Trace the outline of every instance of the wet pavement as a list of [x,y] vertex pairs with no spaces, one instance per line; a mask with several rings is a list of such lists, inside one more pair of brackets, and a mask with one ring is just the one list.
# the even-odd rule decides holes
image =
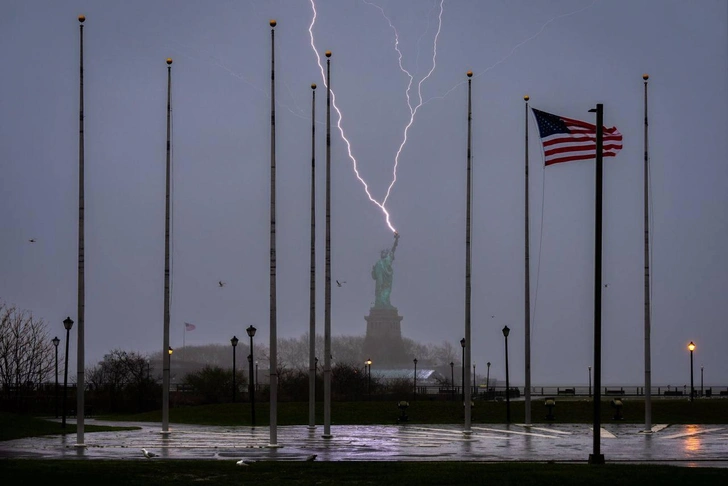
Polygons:
[[[461,425],[331,426],[331,438],[321,438],[325,428],[320,425],[311,431],[307,426],[278,426],[276,447],[271,447],[269,427],[230,427],[171,424],[169,436],[162,435],[160,423],[108,422],[86,419],[88,424],[141,427],[132,431],[85,433],[86,447],[76,447],[76,434],[30,438],[0,442],[0,458],[85,459],[128,459],[147,460],[140,449],[146,449],[157,456],[150,460],[176,459],[243,460],[247,462],[279,460],[311,460],[313,455],[317,461],[462,461],[495,462],[527,461],[531,462],[586,463],[594,447],[591,424],[538,424],[533,426],[496,424],[472,425],[472,434],[465,436]],[[654,425],[652,433],[644,433],[640,424],[605,424],[601,430],[600,451],[607,463],[654,463],[709,467],[728,467],[728,425]]]

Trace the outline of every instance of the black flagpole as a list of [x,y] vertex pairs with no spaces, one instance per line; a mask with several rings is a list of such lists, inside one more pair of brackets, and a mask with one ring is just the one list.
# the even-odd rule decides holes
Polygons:
[[78,264],[77,317],[78,323],[77,336],[77,446],[82,447],[84,443],[85,393],[85,269],[85,244],[84,240],[85,232],[84,214],[85,210],[84,137],[84,115],[83,56],[83,31],[85,15],[78,16],[80,32],[80,46],[79,123],[79,213],[78,236]]
[[524,232],[525,242],[525,273],[524,284],[525,288],[524,297],[524,328],[525,340],[524,344],[525,350],[525,380],[524,385],[525,407],[525,425],[531,425],[531,344],[530,339],[531,335],[530,326],[530,244],[529,221],[529,175],[528,127],[529,95],[524,95],[525,107],[525,160],[524,164],[525,186],[524,192],[525,198],[525,228]]
[[271,35],[271,144],[270,150],[271,160],[270,169],[271,173],[270,200],[270,292],[269,296],[270,312],[269,320],[270,330],[270,362],[269,381],[270,423],[269,421],[270,446],[277,447],[277,388],[278,384],[277,365],[277,284],[276,235],[276,158],[275,150],[276,146],[275,129],[275,48],[274,36],[276,21],[270,19]]
[[601,401],[601,304],[602,270],[602,198],[603,176],[603,104],[599,103],[595,109],[588,110],[596,113],[596,178],[595,201],[595,250],[594,315],[594,367],[595,373],[594,377],[595,391],[594,395],[593,440],[593,452],[589,457],[589,464],[604,464],[604,457],[600,451],[600,423]]
[[316,267],[315,262],[315,154],[315,96],[316,84],[312,84],[312,118],[311,131],[312,135],[311,170],[311,210],[310,221],[311,225],[310,236],[310,304],[309,329],[309,429],[315,429],[315,384],[316,376],[315,353],[315,344],[316,336],[315,321],[316,317],[315,308],[315,302],[316,292],[315,285],[316,281],[315,272]]
[[325,191],[326,195],[325,210],[325,298],[324,356],[324,433],[322,437],[327,439],[332,437],[331,432],[331,233],[330,229],[331,209],[330,199],[331,187],[331,137],[330,122],[331,92],[330,63],[331,51],[326,51],[327,63],[327,76],[326,80],[327,94],[326,131],[326,184]]
[[648,433],[652,432],[651,403],[651,307],[650,299],[649,232],[649,177],[648,136],[648,100],[647,95],[649,74],[643,74],[644,86],[644,197],[644,349],[645,371],[645,427],[644,432]]

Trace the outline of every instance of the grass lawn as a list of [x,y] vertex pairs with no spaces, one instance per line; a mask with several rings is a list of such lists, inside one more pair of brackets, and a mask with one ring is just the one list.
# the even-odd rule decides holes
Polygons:
[[[69,434],[76,434],[76,428],[75,423],[68,423],[65,429],[61,427],[61,423],[34,417],[0,412],[0,441],[12,440],[27,437],[32,437],[48,435]],[[85,423],[84,432],[95,432],[119,430],[134,430],[139,428],[133,427],[120,427],[100,426]]]
[[0,460],[0,468],[4,484],[14,484],[30,480],[35,484],[102,484],[106,486],[214,484],[214,485],[253,484],[257,486],[274,485],[319,485],[323,486],[344,484],[367,485],[453,485],[476,484],[520,485],[605,485],[658,484],[662,485],[709,484],[724,484],[728,476],[728,470],[715,468],[695,468],[655,465],[580,465],[516,463],[429,462],[258,462],[245,467],[236,466],[234,461],[175,461],[37,460]]

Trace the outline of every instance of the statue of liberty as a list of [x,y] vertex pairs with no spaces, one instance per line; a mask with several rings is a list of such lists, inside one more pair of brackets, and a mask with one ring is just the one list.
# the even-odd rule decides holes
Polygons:
[[381,251],[380,258],[375,264],[372,269],[372,277],[375,281],[375,297],[374,308],[383,309],[392,309],[393,307],[390,302],[390,297],[393,278],[393,271],[392,264],[399,237],[399,233],[395,232],[393,245],[391,249],[385,249]]

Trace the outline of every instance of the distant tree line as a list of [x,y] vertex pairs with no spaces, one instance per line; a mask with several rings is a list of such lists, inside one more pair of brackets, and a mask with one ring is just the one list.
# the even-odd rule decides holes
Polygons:
[[[0,302],[0,410],[52,411],[57,399],[55,387],[55,349],[44,320],[33,318],[32,313]],[[159,409],[161,405],[161,352],[146,354],[114,348],[100,362],[85,369],[87,405],[96,413],[113,412],[136,412]],[[232,347],[228,343],[191,346],[173,351],[172,368],[177,374],[173,382],[180,390],[173,389],[172,405],[228,402],[233,400]],[[372,392],[406,393],[411,391],[412,380],[391,380],[384,384],[374,373],[369,383],[362,358],[364,336],[333,336],[332,341],[332,399],[337,400],[358,400],[368,393],[370,382]],[[279,383],[278,396],[281,401],[308,401],[309,359],[309,336],[305,334],[297,338],[278,339],[278,369]],[[422,368],[446,365],[451,362],[459,363],[459,350],[446,341],[439,345],[423,344],[404,338],[406,354],[416,357]],[[241,339],[235,352],[238,358],[235,379],[235,395],[240,401],[248,399],[249,372],[253,364],[245,358],[251,353],[246,340]],[[254,361],[261,363],[261,379],[256,385],[258,400],[268,400],[267,375],[270,349],[264,344],[255,342]],[[323,400],[323,336],[316,336],[316,355],[319,359],[316,376],[318,398]],[[59,376],[63,376],[65,361],[63,343],[59,350]],[[69,410],[75,409],[75,389],[68,397]],[[76,377],[69,376],[69,386],[73,386]]]

